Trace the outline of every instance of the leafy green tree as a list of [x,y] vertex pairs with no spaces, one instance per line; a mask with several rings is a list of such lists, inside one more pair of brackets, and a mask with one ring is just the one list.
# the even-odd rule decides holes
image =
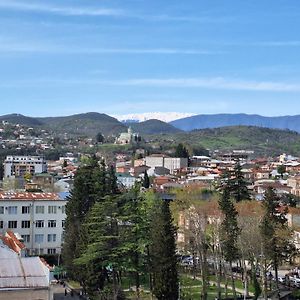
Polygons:
[[185,146],[181,143],[179,143],[176,148],[175,151],[175,157],[185,158],[189,158],[189,154],[188,151]]
[[145,188],[149,188],[150,186],[150,180],[146,170],[145,170],[144,174],[143,183],[143,187]]
[[277,167],[277,171],[281,176],[282,179],[283,177],[283,175],[286,171],[286,167],[284,165],[280,165]]
[[221,211],[223,215],[223,219],[221,225],[221,248],[223,252],[225,260],[229,262],[231,275],[233,295],[235,300],[236,298],[235,281],[232,272],[232,263],[239,258],[239,251],[237,243],[238,241],[238,237],[240,233],[240,229],[238,226],[238,221],[237,219],[238,213],[230,197],[230,193],[228,188],[225,188],[219,200],[219,206]]
[[274,267],[276,283],[278,289],[278,266],[284,261],[290,260],[296,252],[294,244],[292,240],[292,232],[288,227],[286,215],[287,211],[286,209],[280,206],[280,197],[275,193],[274,189],[270,187],[267,190],[265,194],[263,203],[264,213],[260,228],[261,234],[263,238],[262,241],[262,252],[264,271],[264,293],[266,299],[267,283],[266,274],[267,268],[267,261],[270,261],[272,266]]
[[150,245],[151,269],[153,276],[153,290],[154,294],[158,300],[178,300],[178,278],[177,265],[176,246],[175,239],[176,231],[170,211],[168,202],[159,200],[153,210],[152,219],[150,226]]
[[104,137],[100,131],[98,134],[97,132],[96,138],[96,142],[99,143],[103,143],[104,141]]

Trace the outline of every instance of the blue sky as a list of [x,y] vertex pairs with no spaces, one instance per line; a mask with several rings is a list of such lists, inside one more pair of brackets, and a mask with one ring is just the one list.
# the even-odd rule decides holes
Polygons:
[[65,115],[82,112],[95,111],[111,114],[126,114],[158,111],[167,112],[172,111],[198,113],[234,113],[239,112],[272,115],[300,114],[300,0],[225,0],[191,0],[187,1],[177,0],[77,0],[0,0],[0,96],[1,102],[0,114],[16,112],[33,116]]

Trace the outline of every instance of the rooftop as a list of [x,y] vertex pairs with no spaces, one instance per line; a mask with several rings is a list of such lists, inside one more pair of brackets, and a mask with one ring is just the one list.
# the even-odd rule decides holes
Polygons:
[[54,193],[34,192],[0,192],[0,201],[3,200],[49,200],[47,201],[51,200],[55,201],[60,200],[64,200],[65,198],[61,195],[58,193]]

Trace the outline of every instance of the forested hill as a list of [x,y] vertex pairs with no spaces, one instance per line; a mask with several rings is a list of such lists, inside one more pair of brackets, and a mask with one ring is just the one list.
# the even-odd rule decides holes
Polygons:
[[239,125],[264,127],[278,129],[287,129],[296,131],[300,133],[300,115],[290,116],[268,117],[258,115],[238,114],[214,114],[210,115],[198,115],[180,119],[170,122],[174,126],[182,130],[188,131],[196,129],[212,128],[228,126],[237,126]]
[[84,135],[88,136],[93,137],[99,132],[101,132],[105,135],[119,134],[120,132],[127,131],[127,127],[116,119],[108,115],[94,112],[89,113],[77,114],[68,116],[56,117],[29,117],[19,114],[12,114],[8,115],[0,116],[0,121],[8,121],[9,123],[16,124],[24,125],[32,127],[39,127],[47,129],[57,133],[67,133],[77,135]]
[[284,152],[299,156],[300,154],[300,134],[294,131],[273,129],[250,126],[231,126],[229,127],[225,127],[210,129],[195,130],[190,132],[180,133],[174,135],[164,136],[167,145],[171,141],[175,144],[179,142],[179,141],[190,145],[199,146],[212,150],[227,150],[239,149],[254,150],[257,155],[278,155]]

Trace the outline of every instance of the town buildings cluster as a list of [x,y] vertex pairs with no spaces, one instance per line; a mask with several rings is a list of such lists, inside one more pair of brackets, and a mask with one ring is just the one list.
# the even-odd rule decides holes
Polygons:
[[[14,260],[16,255],[22,255],[22,259],[18,264],[26,264],[26,257],[45,255],[60,255],[64,238],[64,227],[66,216],[66,206],[69,194],[72,189],[77,168],[83,163],[86,156],[75,152],[66,152],[57,160],[47,160],[41,155],[7,155],[3,162],[3,176],[0,193],[0,235],[2,241],[0,247],[0,259],[8,258]],[[163,199],[172,199],[173,190],[188,187],[199,186],[212,191],[217,187],[225,171],[233,170],[238,160],[252,197],[255,201],[262,201],[267,188],[271,186],[280,195],[294,195],[296,199],[300,196],[300,158],[285,154],[272,158],[254,158],[253,151],[238,150],[228,152],[216,151],[209,156],[175,157],[165,153],[155,153],[149,154],[143,149],[136,149],[134,156],[126,151],[116,153],[114,157],[109,160],[114,163],[117,180],[121,190],[131,189],[137,182],[143,182],[146,173],[150,180],[150,187],[161,195]],[[295,244],[300,250],[300,216],[297,210],[291,210],[288,215],[289,225],[295,230]],[[181,216],[179,220],[179,242],[184,240],[180,226],[186,228],[187,220]],[[135,136],[131,131],[126,135],[122,134],[117,142],[122,143],[123,139]],[[44,266],[40,264],[40,260],[33,261],[43,270]],[[8,237],[12,235],[14,242],[8,242]],[[46,275],[48,282],[51,276]],[[14,255],[9,251],[18,252]],[[5,287],[0,284],[0,289]],[[41,281],[45,280],[44,276]]]

